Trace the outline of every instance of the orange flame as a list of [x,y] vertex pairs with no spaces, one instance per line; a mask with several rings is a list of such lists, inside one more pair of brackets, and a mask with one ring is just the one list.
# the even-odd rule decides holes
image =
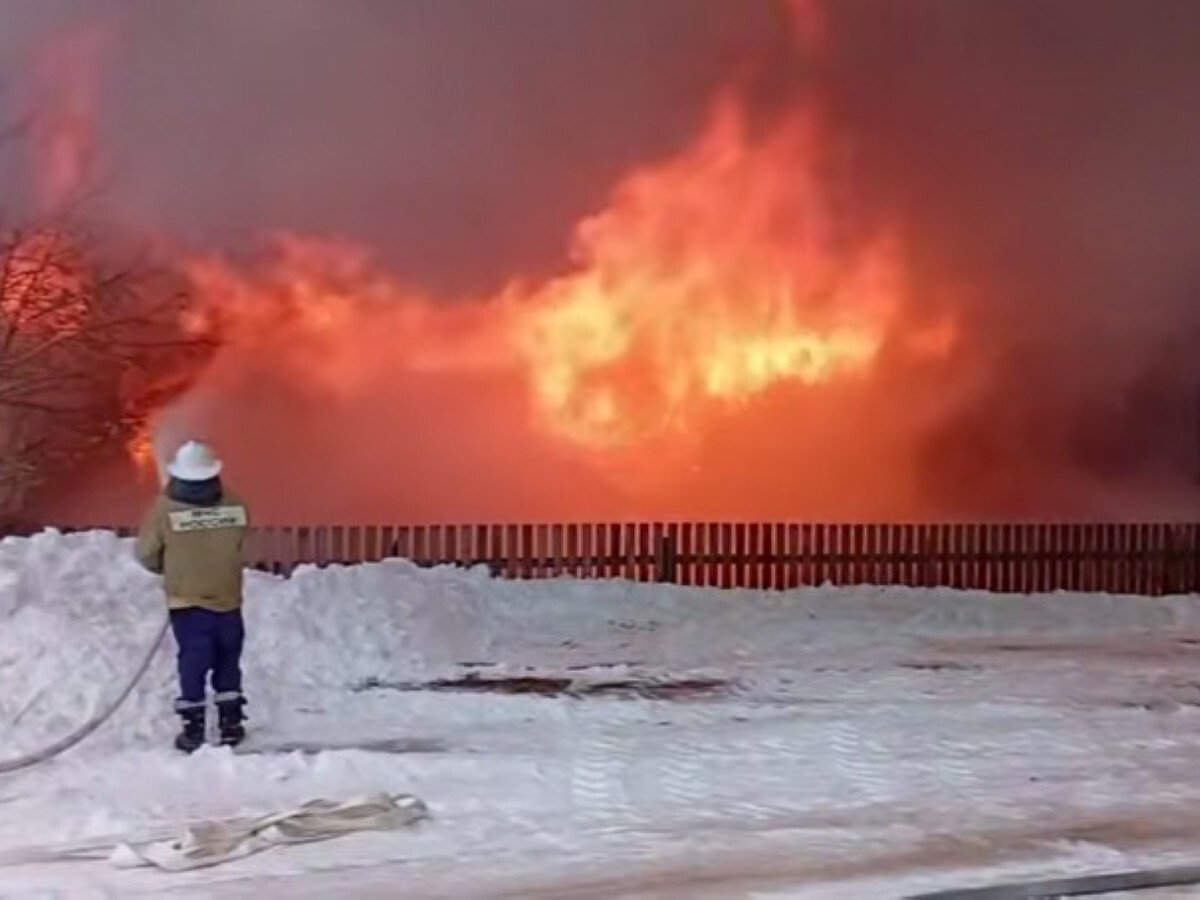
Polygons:
[[142,478],[148,478],[157,474],[157,466],[149,423],[141,420],[136,426],[126,443],[126,451]]
[[782,383],[822,386],[870,375],[891,334],[904,332],[910,353],[946,353],[954,335],[948,325],[929,333],[901,327],[903,280],[898,245],[887,234],[861,244],[840,233],[819,174],[821,151],[815,124],[801,116],[787,121],[768,135],[754,139],[735,97],[723,97],[702,139],[673,159],[635,172],[616,188],[609,208],[581,223],[576,230],[571,271],[543,285],[510,284],[496,296],[476,303],[434,303],[415,295],[396,279],[372,267],[364,252],[345,243],[278,235],[270,263],[246,269],[219,258],[192,259],[186,267],[200,303],[186,324],[192,332],[216,335],[228,346],[267,354],[313,388],[352,394],[389,366],[416,372],[523,372],[539,428],[587,450],[615,449],[686,432]]
[[800,118],[754,144],[738,105],[727,97],[701,141],[678,158],[635,174],[617,189],[611,208],[581,224],[576,235],[576,271],[544,287],[530,298],[518,346],[529,368],[538,406],[552,430],[590,446],[619,444],[690,426],[713,405],[741,402],[781,381],[816,385],[865,373],[880,350],[900,301],[897,255],[886,238],[861,250],[840,248],[816,171],[817,147],[813,126]]

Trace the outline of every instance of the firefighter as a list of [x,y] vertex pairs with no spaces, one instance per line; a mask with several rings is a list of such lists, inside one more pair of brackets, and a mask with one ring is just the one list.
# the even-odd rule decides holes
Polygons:
[[195,440],[184,443],[169,463],[164,488],[145,515],[135,542],[135,558],[148,571],[161,575],[173,635],[177,645],[178,693],[174,707],[183,724],[174,746],[188,754],[205,744],[207,687],[211,678],[221,744],[235,746],[245,738],[241,660],[244,642],[243,601],[243,550],[249,522],[248,506],[221,482],[222,462],[207,444]]

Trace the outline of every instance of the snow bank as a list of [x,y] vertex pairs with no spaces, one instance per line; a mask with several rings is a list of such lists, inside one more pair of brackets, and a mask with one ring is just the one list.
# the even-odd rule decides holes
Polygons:
[[[414,896],[529,896],[574,883],[606,896],[660,879],[693,885],[700,858],[716,873],[797,877],[801,886],[947,865],[994,864],[1067,834],[1121,835],[1122,823],[1169,822],[1185,839],[1195,826],[1184,814],[1200,801],[1191,776],[1200,739],[1195,693],[1197,600],[1068,595],[1008,596],[870,587],[767,593],[560,579],[525,583],[490,579],[483,571],[425,570],[395,560],[375,565],[301,569],[290,580],[252,572],[248,579],[246,680],[253,733],[274,744],[311,740],[329,752],[238,755],[213,747],[186,759],[171,751],[174,645],[168,640],[133,696],[108,725],[53,763],[0,779],[0,865],[5,885],[79,893],[90,878],[115,897],[158,889],[137,875],[82,865],[30,867],[55,848],[175,835],[181,823],[262,814],[320,796],[338,798],[376,790],[412,793],[430,802],[432,825],[404,838],[361,838],[298,853],[262,854],[188,883],[202,896],[391,896],[398,878]],[[104,532],[0,541],[0,761],[42,747],[72,730],[124,686],[166,614],[156,580],[133,564],[129,543]],[[397,686],[471,671],[555,675],[604,680],[629,674],[717,677],[741,689],[699,700],[540,697],[392,690]],[[367,752],[356,741],[431,738],[447,749],[429,753]]]
[[[494,671],[566,671],[583,678],[591,668],[682,675],[715,671],[732,678],[823,656],[844,662],[858,652],[903,649],[920,640],[956,636],[1090,635],[1189,630],[1200,608],[1192,598],[1164,599],[1062,594],[1026,597],[891,588],[813,589],[784,593],[731,591],[561,579],[531,582],[492,580],[483,570],[425,570],[395,559],[365,566],[302,567],[289,579],[252,572],[248,577],[246,682],[255,720],[264,721],[305,690],[352,687],[369,681],[404,682],[451,675],[485,663]],[[166,614],[156,581],[132,560],[130,542],[107,532],[48,533],[0,542],[0,760],[39,748],[85,721],[126,682]],[[116,723],[88,741],[99,748],[165,742],[174,725],[168,712],[174,695],[173,644],[169,639]]]

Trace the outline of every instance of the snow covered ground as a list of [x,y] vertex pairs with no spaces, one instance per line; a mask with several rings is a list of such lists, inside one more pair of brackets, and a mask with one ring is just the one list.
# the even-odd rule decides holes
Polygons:
[[[324,744],[326,751],[238,755],[212,747],[186,759],[172,752],[173,645],[169,640],[127,704],[85,743],[49,763],[0,778],[0,897],[579,898],[886,898],[1007,879],[1185,862],[1200,822],[1200,600],[1068,595],[1025,597],[876,588],[818,589],[780,594],[561,580],[524,583],[491,580],[482,572],[426,570],[395,560],[377,565],[302,570],[289,580],[253,573],[249,581],[247,683],[255,742]],[[89,717],[126,683],[165,615],[155,581],[131,563],[128,543],[99,532],[0,541],[0,762],[49,744]],[[354,835],[318,844],[275,849],[217,867],[183,874],[116,868],[104,859],[54,860],[55,849],[171,835],[190,821],[270,812],[317,797],[336,799],[370,790],[409,791],[428,802],[432,818],[408,830]],[[564,695],[421,689],[421,684],[469,675],[571,678],[577,691]],[[657,695],[588,689],[617,680],[660,684]]]

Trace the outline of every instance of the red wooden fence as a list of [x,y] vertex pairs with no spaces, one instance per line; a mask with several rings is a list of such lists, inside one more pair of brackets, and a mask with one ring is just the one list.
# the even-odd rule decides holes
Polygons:
[[782,589],[825,583],[956,587],[1004,592],[1087,591],[1153,595],[1200,592],[1200,523],[1036,524],[899,524],[685,523],[261,527],[252,534],[251,562],[256,568],[286,574],[300,564],[358,563],[400,556],[421,565],[486,566],[499,577],[540,578],[567,574],[585,578],[623,578],[707,586]]

